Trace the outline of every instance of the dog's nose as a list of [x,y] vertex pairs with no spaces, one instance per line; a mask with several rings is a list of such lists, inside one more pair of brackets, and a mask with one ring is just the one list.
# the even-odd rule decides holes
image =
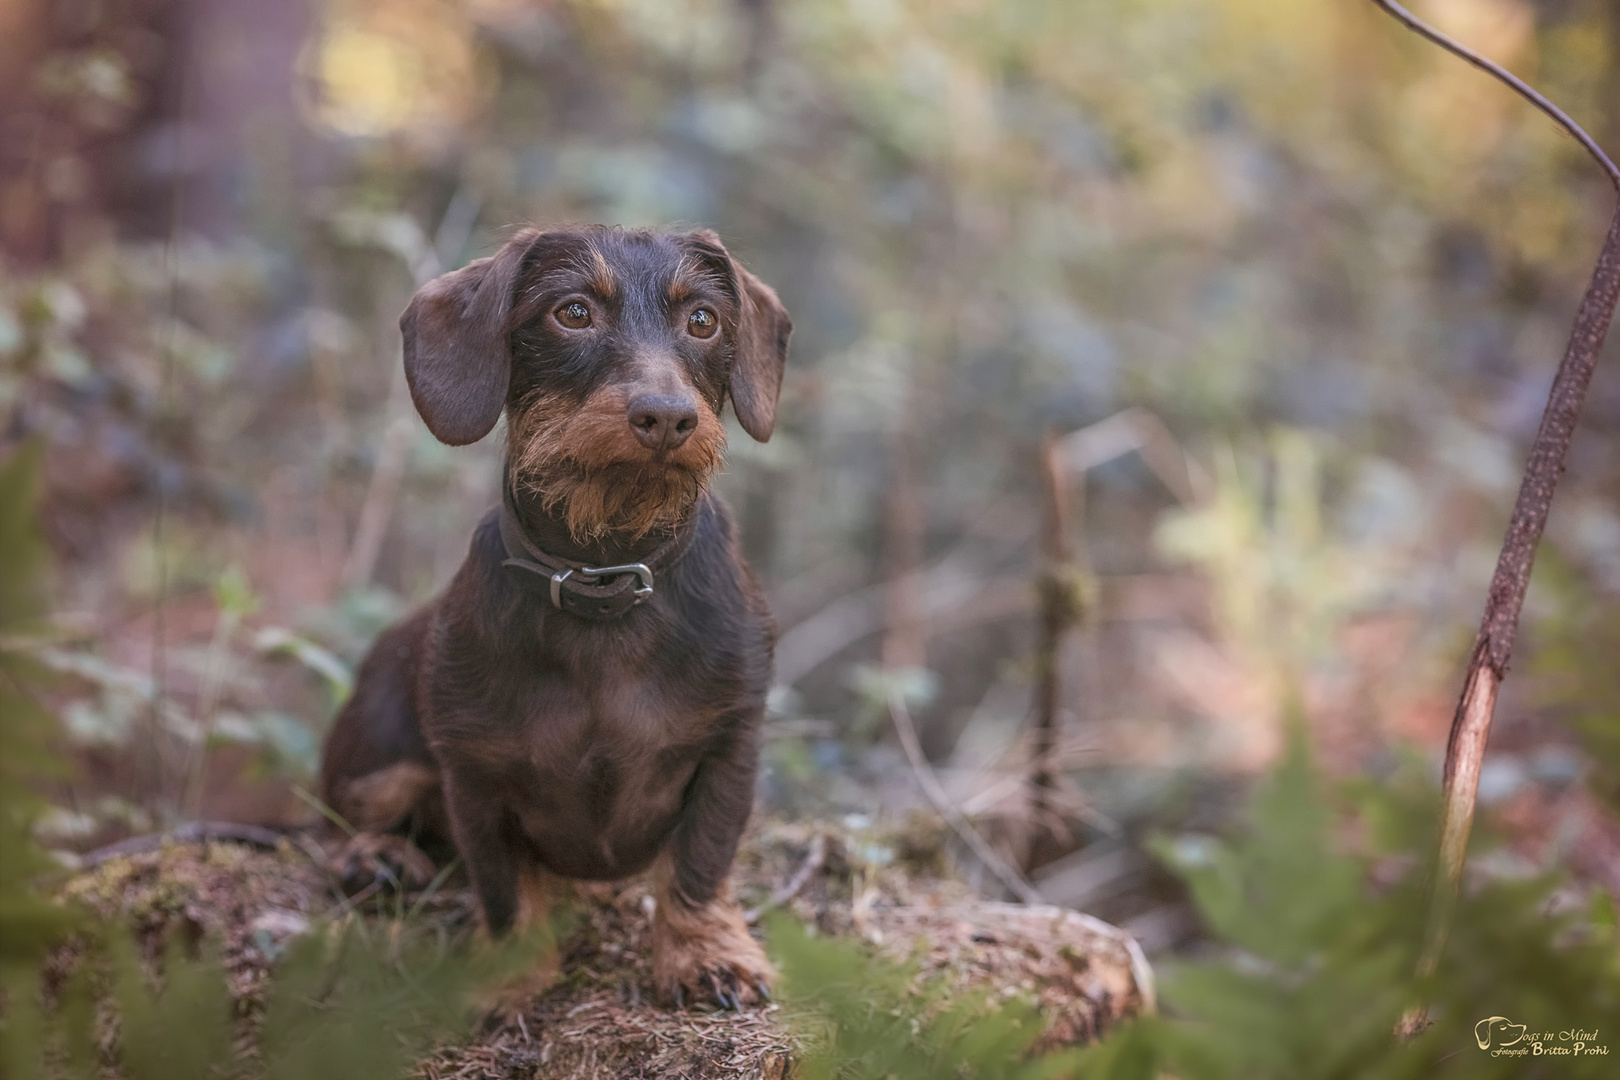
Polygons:
[[652,394],[639,394],[630,401],[628,408],[629,422],[642,444],[653,450],[671,450],[685,442],[697,426],[698,414],[696,402],[686,397]]

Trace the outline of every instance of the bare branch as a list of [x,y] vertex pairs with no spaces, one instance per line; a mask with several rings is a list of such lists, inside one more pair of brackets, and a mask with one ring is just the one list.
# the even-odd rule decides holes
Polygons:
[[403,364],[397,363],[385,412],[388,418],[381,445],[362,505],[349,551],[340,576],[341,584],[347,588],[362,588],[370,584],[393,514],[407,466],[414,433],[414,424]]
[[888,701],[890,714],[903,749],[925,795],[940,814],[974,854],[997,879],[1027,905],[1042,903],[1041,895],[1020,873],[999,856],[951,801],[922,752],[917,733],[900,689],[896,686],[891,688]]
[[190,821],[164,833],[132,837],[94,850],[79,857],[77,863],[79,869],[93,868],[111,859],[155,851],[168,844],[193,843],[210,843],[218,841],[230,841],[274,850],[287,835],[278,831],[257,826],[215,821]]
[[[1580,307],[1532,447],[1490,588],[1478,637],[1471,655],[1448,743],[1444,773],[1445,799],[1439,849],[1423,946],[1417,964],[1417,976],[1425,979],[1436,970],[1445,945],[1462,876],[1484,754],[1499,688],[1506,674],[1537,547],[1545,529],[1558,479],[1563,473],[1572,436],[1620,293],[1620,212],[1617,208]],[[1580,126],[1515,76],[1421,22],[1392,0],[1373,0],[1378,6],[1424,37],[1498,78],[1557,122],[1586,148],[1620,190],[1620,171]],[[1420,1007],[1402,1018],[1398,1031],[1413,1035],[1427,1023]]]
[[1036,676],[1034,743],[1030,776],[1032,829],[1023,858],[1026,873],[1049,854],[1058,836],[1049,821],[1051,789],[1055,786],[1052,758],[1058,741],[1063,647],[1070,631],[1084,616],[1087,573],[1069,538],[1072,503],[1083,504],[1084,486],[1072,489],[1057,436],[1048,431],[1040,450],[1044,522],[1041,566],[1037,584],[1040,601],[1040,624],[1035,658]]
[[805,859],[786,883],[775,891],[760,905],[747,911],[743,917],[749,925],[756,924],[765,913],[785,904],[799,893],[824,863],[827,852],[827,836],[818,832],[812,839]]
[[1445,761],[1445,807],[1431,913],[1418,973],[1425,976],[1435,970],[1448,933],[1452,909],[1461,878],[1486,743],[1498,690],[1505,677],[1536,551],[1547,521],[1557,481],[1563,472],[1571,439],[1620,291],[1620,212],[1617,208],[1580,310],[1526,465],[1524,476],[1490,587],[1482,622],[1465,677],[1465,687],[1453,720]]
[[1206,502],[1211,485],[1210,479],[1187,453],[1158,416],[1145,408],[1133,406],[1062,437],[1060,452],[1063,465],[1076,476],[1132,452],[1138,452],[1145,463],[1184,508],[1194,508]]
[[1620,170],[1587,132],[1561,109],[1512,73],[1425,23],[1393,0],[1372,0],[1375,4],[1411,30],[1454,55],[1483,70],[1504,83],[1550,118],[1579,142],[1606,172],[1612,184],[1620,191]]

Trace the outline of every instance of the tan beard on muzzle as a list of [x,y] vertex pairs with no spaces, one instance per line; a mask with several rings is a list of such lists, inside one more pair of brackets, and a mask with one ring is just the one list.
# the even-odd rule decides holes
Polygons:
[[575,542],[590,542],[610,532],[625,532],[634,540],[683,520],[707,488],[709,476],[719,467],[726,441],[723,427],[711,409],[700,403],[698,425],[686,442],[659,462],[648,460],[629,429],[623,392],[609,388],[579,404],[551,395],[537,394],[514,409],[508,429],[509,457],[517,489],[537,495],[545,511],[560,515]]

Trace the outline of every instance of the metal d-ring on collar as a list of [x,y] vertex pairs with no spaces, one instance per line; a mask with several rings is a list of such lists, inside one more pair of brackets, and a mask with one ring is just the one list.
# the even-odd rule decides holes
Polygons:
[[499,529],[506,557],[502,565],[547,579],[549,587],[549,598],[554,608],[586,619],[599,621],[616,618],[649,599],[655,592],[655,576],[667,572],[685,553],[695,534],[695,514],[680,524],[672,535],[637,563],[596,567],[543,552],[528,535],[517,514],[510,481],[505,486],[499,517]]

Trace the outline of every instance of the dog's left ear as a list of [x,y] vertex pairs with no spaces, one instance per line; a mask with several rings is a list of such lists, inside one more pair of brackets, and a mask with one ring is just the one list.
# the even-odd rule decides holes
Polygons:
[[540,232],[526,229],[512,238],[496,255],[478,260],[425,284],[417,291],[400,320],[406,376],[414,404],[435,437],[452,447],[477,442],[494,427],[504,405],[510,378],[508,324],[518,277],[525,257]]
[[772,435],[792,326],[791,320],[773,289],[761,281],[729,255],[717,234],[710,230],[700,230],[690,237],[699,247],[725,261],[737,283],[740,306],[737,329],[736,354],[730,376],[729,392],[738,420],[746,432],[757,441],[766,443]]

